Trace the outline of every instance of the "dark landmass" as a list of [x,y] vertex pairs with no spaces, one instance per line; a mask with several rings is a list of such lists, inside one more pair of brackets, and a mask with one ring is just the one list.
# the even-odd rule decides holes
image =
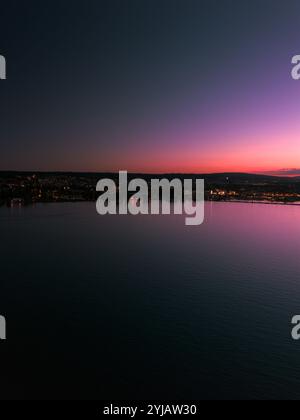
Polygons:
[[[97,200],[96,183],[103,178],[112,178],[118,185],[118,173],[83,173],[61,172],[10,172],[0,171],[0,205],[25,205],[35,203],[93,201]],[[146,174],[136,173],[127,175],[129,180],[138,177],[144,179],[148,182],[153,178],[181,179],[188,178],[192,179],[201,178],[205,180],[205,200],[222,201],[248,201],[292,204],[300,201],[300,177],[282,177],[241,173],[194,174]]]

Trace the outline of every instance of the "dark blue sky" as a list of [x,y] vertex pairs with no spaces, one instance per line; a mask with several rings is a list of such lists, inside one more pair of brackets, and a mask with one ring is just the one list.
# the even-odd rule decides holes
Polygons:
[[157,171],[275,170],[300,167],[299,135],[300,84],[290,79],[290,58],[300,52],[300,2],[295,0],[154,0],[24,1],[18,0],[1,6],[0,53],[6,56],[8,80],[0,82],[1,118],[0,134],[1,142],[0,169],[39,170],[115,170],[119,169]]

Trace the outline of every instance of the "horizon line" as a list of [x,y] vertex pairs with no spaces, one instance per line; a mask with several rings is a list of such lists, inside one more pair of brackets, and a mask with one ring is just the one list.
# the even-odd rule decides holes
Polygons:
[[[126,171],[127,173],[133,175],[137,174],[141,175],[224,175],[239,175],[237,174],[264,176],[282,178],[299,178],[300,174],[283,174],[284,173],[279,174],[280,170],[278,171],[254,172],[232,171],[210,172],[177,172],[173,171],[169,172],[156,172],[130,171]],[[125,168],[122,170],[94,171],[86,170],[88,171],[80,170],[82,171],[74,170],[0,170],[0,174],[7,173],[23,173],[34,174],[34,173],[43,174],[92,174],[117,174],[121,171],[125,171]]]

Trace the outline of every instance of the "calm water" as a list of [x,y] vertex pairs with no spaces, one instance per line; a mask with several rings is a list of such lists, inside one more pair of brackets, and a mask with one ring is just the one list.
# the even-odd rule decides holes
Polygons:
[[8,341],[0,343],[1,398],[56,398],[139,399],[180,398],[184,399],[255,398],[300,398],[300,343],[290,340],[290,317],[300,313],[300,207],[233,203],[207,203],[205,224],[199,227],[185,227],[183,218],[179,216],[134,217],[126,216],[98,216],[92,203],[75,204],[50,204],[18,209],[0,208],[1,255],[0,314],[6,315],[8,324]]

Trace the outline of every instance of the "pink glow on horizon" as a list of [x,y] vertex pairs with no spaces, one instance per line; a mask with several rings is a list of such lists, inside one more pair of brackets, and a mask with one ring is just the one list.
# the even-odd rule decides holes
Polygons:
[[98,159],[99,153],[93,153],[94,158],[88,162],[88,167],[95,171],[103,170],[116,171],[125,169],[131,172],[168,173],[213,173],[220,172],[277,173],[283,176],[291,176],[282,172],[282,168],[300,168],[300,152],[298,136],[293,133],[287,139],[278,134],[268,138],[249,137],[242,142],[232,141],[230,145],[220,144],[208,140],[200,144],[194,139],[184,142],[163,142],[159,144],[150,145],[140,144],[129,150],[121,150],[116,154],[106,154],[106,160]]

